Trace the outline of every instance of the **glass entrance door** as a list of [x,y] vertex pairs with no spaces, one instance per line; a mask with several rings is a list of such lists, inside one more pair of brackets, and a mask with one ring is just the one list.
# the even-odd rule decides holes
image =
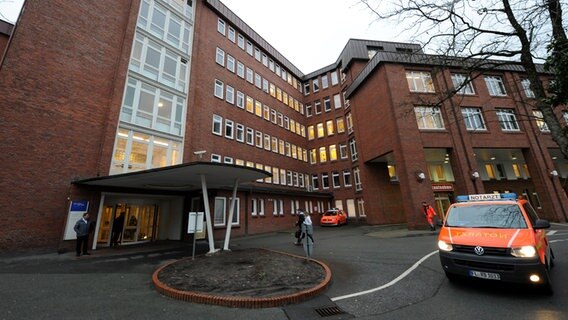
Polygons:
[[[152,204],[137,205],[135,204],[118,204],[114,205],[104,205],[100,222],[101,226],[97,238],[97,243],[104,246],[110,246],[112,238],[113,232],[117,235],[116,240],[118,245],[129,244],[152,241],[155,239],[158,225],[158,205]],[[115,226],[120,215],[124,215],[123,222]],[[120,226],[120,231],[115,227]]]

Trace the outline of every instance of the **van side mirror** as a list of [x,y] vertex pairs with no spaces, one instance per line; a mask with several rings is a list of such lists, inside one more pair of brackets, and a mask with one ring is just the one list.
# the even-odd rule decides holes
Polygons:
[[550,228],[550,224],[548,220],[544,219],[537,219],[537,220],[533,227],[535,229],[545,229]]

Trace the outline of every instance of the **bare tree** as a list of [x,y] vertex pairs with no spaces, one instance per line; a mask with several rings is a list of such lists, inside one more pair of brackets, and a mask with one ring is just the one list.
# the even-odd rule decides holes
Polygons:
[[[534,108],[540,110],[554,140],[559,146],[563,154],[568,158],[568,129],[563,129],[555,113],[556,109],[565,107],[568,100],[568,41],[564,24],[563,8],[567,4],[559,0],[398,0],[393,3],[382,0],[359,0],[377,15],[377,20],[390,20],[395,19],[408,25],[407,31],[414,33],[412,40],[421,43],[423,47],[437,55],[438,62],[452,64],[459,63],[473,72],[477,69],[490,69],[514,61],[519,62],[524,68],[535,98]],[[544,72],[548,73],[555,79],[546,90],[539,75]],[[448,99],[458,91],[454,91],[444,98]]]

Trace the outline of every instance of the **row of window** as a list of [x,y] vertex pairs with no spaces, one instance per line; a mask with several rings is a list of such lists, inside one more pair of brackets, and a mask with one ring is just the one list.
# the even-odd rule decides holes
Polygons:
[[[414,108],[416,118],[419,129],[445,129],[440,107],[425,107],[422,106]],[[488,130],[483,116],[483,110],[479,107],[462,107],[461,111],[466,129],[472,131],[483,131]],[[507,132],[517,132],[521,130],[514,109],[498,108],[495,111],[502,131]],[[533,110],[533,116],[541,132],[550,132],[548,126],[544,121],[542,112],[538,110]],[[564,119],[568,122],[568,114],[564,114]]]
[[215,79],[214,90],[214,96],[236,106],[260,117],[291,132],[303,137],[306,137],[306,130],[305,126],[283,114],[257,100],[255,100],[251,97],[237,90],[235,95],[235,90],[232,86],[224,84],[221,80]]
[[[341,180],[343,181],[343,187],[348,188],[352,187],[351,174],[351,170],[347,169],[340,171],[332,171],[330,180],[330,174],[326,172],[318,174],[312,174],[311,179],[311,187],[315,190],[327,190],[331,188],[329,187],[336,189],[341,188]],[[362,191],[362,186],[360,178],[360,171],[357,166],[353,171],[353,177],[355,185],[355,189],[358,191]],[[341,179],[342,175],[343,179]]]
[[[263,91],[287,106],[299,113],[304,114],[304,105],[301,103],[290,94],[278,87],[273,83],[270,82],[252,69],[246,66],[241,62],[237,60],[229,54],[225,54],[224,50],[217,48],[215,60],[218,65],[225,67],[231,72],[237,74],[240,78],[244,79],[252,85]],[[226,57],[226,63],[225,60],[225,55]]]
[[[420,92],[431,93],[435,92],[434,84],[430,73],[422,71],[408,71],[405,73],[410,92]],[[475,91],[472,79],[467,74],[453,73],[451,77],[454,88],[457,93],[468,95],[474,95]],[[507,91],[502,77],[497,75],[485,75],[483,78],[487,87],[488,92],[490,96],[501,97],[508,96]],[[521,83],[524,93],[527,98],[534,98],[535,94],[530,87],[530,81],[527,79],[522,79]]]
[[[332,109],[332,101],[330,97],[323,97],[323,111],[322,108],[322,103],[318,100],[313,102],[313,109],[311,104],[306,104],[306,117],[311,117],[313,114],[318,115],[322,113],[322,111],[326,112],[330,112]],[[341,94],[334,94],[333,97],[333,108],[338,109],[342,108],[342,101]]]
[[[178,15],[175,11],[169,10],[158,2],[149,0],[142,0],[141,7],[137,22],[137,26],[150,33],[157,38],[169,44],[186,55],[190,53],[191,25],[187,17],[191,17],[191,7],[184,5],[184,9],[186,14],[185,19],[183,14]],[[179,10],[180,5],[178,0],[169,0],[170,5]]]
[[222,156],[218,154],[211,154],[211,162],[220,163],[235,164],[241,166],[245,166],[262,170],[272,173],[272,176],[257,180],[257,182],[301,188],[308,188],[309,184],[308,174],[306,174],[271,166],[240,159],[234,159],[228,156]]
[[327,136],[333,136],[336,131],[340,134],[345,132],[345,125],[343,117],[339,117],[334,120],[328,120],[324,123],[318,123],[314,125],[309,125],[307,128],[307,132],[308,140],[314,140],[316,136],[317,131],[317,138],[323,138]]
[[223,136],[228,139],[234,139],[239,142],[243,143],[276,153],[302,161],[307,162],[307,150],[300,147],[257,130],[245,126],[228,119],[223,120],[221,116],[214,114],[212,121],[212,133],[219,136]]
[[[324,74],[319,77],[315,78],[304,83],[304,95],[308,95],[312,92],[315,93],[319,92],[320,88],[320,79],[321,81],[321,89],[323,90],[329,88],[329,79],[327,74]],[[330,72],[331,84],[333,86],[339,84],[338,75],[337,70],[333,70],[335,71]]]
[[273,59],[268,57],[266,53],[262,52],[260,48],[253,45],[251,41],[247,39],[241,33],[237,34],[236,30],[231,26],[227,26],[226,22],[220,18],[218,18],[217,27],[217,31],[228,38],[231,42],[236,43],[239,48],[247,52],[250,56],[254,56],[256,60],[273,72],[283,80],[296,89],[301,92],[302,89],[301,82],[283,67],[277,64]]

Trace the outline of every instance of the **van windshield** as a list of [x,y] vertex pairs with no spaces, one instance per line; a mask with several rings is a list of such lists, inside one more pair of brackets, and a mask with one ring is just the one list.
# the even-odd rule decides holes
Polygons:
[[453,207],[448,213],[445,226],[450,227],[486,228],[508,228],[513,229],[528,228],[518,204],[497,204],[493,205],[483,204],[479,205],[459,206]]

